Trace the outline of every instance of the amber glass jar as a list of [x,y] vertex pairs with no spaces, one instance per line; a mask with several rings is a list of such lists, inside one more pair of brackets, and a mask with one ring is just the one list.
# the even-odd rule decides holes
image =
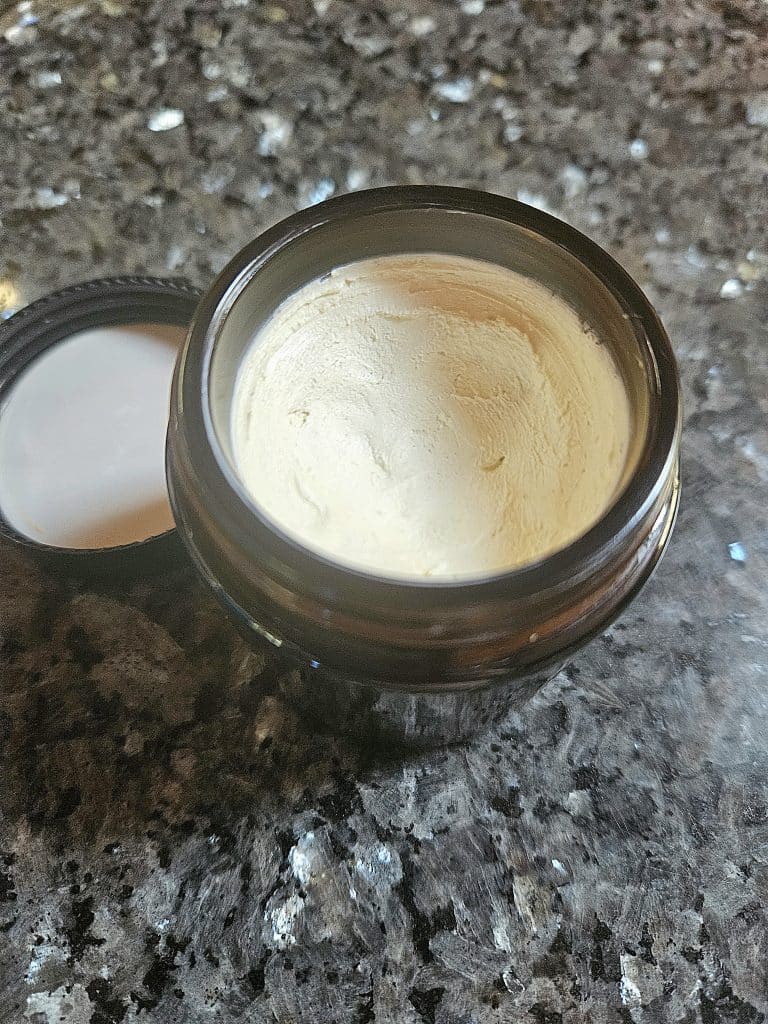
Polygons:
[[[296,670],[287,675],[286,698],[334,727],[410,744],[459,741],[530,696],[581,647],[613,620],[647,580],[667,544],[677,511],[681,407],[676,363],[664,329],[639,287],[609,255],[575,229],[544,213],[505,198],[469,190],[438,187],[397,187],[357,193],[310,208],[276,225],[240,252],[218,277],[201,302],[176,372],[168,440],[168,487],[178,527],[198,569],[245,634],[277,645]],[[249,498],[233,466],[230,419],[235,378],[246,347],[275,308],[301,285],[343,264],[380,255],[431,251],[491,261],[538,280],[567,301],[611,350],[631,399],[633,434],[621,492],[597,523],[569,546],[522,568],[469,580],[412,582],[380,577],[339,565],[299,544],[268,519]]]

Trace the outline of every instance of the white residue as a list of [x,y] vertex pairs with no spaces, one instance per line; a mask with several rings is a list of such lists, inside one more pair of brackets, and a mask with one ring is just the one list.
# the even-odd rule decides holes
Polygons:
[[476,16],[482,14],[485,8],[485,0],[462,0],[461,5],[461,10],[465,15]]
[[551,863],[553,867],[557,872],[567,878],[568,874],[567,870],[562,862],[557,859],[552,859]]

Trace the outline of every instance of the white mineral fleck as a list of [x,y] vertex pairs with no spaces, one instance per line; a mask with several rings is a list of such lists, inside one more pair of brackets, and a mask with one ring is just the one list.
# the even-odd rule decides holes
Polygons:
[[353,167],[348,170],[346,178],[347,187],[351,192],[365,187],[369,184],[370,178],[370,171],[366,168],[357,168]]
[[631,141],[629,147],[630,156],[635,160],[645,160],[648,154],[648,145],[646,141],[640,138],[636,138]]
[[335,191],[336,185],[332,178],[326,177],[321,179],[315,184],[310,186],[305,194],[306,205],[309,206],[315,205],[331,197]]
[[587,186],[587,175],[583,168],[575,164],[569,164],[561,171],[561,178],[563,182],[564,190],[566,199],[572,199],[584,192]]
[[764,127],[768,126],[768,91],[753,95],[746,103],[746,121],[748,125],[755,126]]
[[258,151],[261,156],[273,156],[285,149],[293,136],[293,122],[276,112],[269,110],[264,110],[259,113],[258,117],[261,123],[261,131],[258,142]]
[[553,211],[544,196],[536,193],[533,193],[526,189],[518,189],[516,196],[519,201],[547,213],[553,214]]
[[62,84],[62,77],[59,71],[53,71],[43,70],[35,73],[32,77],[32,83],[36,88],[43,89],[47,89],[54,88]]
[[743,283],[737,278],[730,278],[723,283],[720,289],[720,297],[725,298],[736,298],[742,295],[744,290]]
[[416,37],[423,37],[428,35],[434,31],[437,26],[434,18],[427,16],[418,16],[411,18],[408,27],[409,31]]
[[184,123],[184,113],[181,109],[175,108],[161,108],[151,114],[148,120],[147,125],[150,131],[157,132],[162,132],[174,129],[178,127]]
[[728,547],[730,556],[733,561],[743,564],[747,561],[747,553],[745,548],[742,543],[737,541],[738,542],[729,543]]
[[449,102],[458,104],[468,102],[472,97],[474,90],[474,82],[472,78],[468,76],[462,76],[453,80],[441,81],[435,83],[433,87],[433,92],[439,97]]
[[35,188],[34,195],[34,204],[36,208],[46,210],[53,209],[64,205],[69,202],[70,196],[65,193],[56,191],[52,188],[48,186]]

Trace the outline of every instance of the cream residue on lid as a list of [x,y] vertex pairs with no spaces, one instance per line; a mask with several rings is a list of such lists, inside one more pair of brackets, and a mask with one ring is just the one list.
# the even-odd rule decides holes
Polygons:
[[372,258],[344,266],[296,290],[259,330],[244,357],[235,388],[231,428],[236,470],[255,504],[282,529],[309,548],[347,566],[396,578],[466,578],[516,568],[564,547],[591,527],[614,499],[625,467],[630,433],[630,409],[626,390],[610,353],[564,301],[537,282],[498,265],[461,257],[425,253]]

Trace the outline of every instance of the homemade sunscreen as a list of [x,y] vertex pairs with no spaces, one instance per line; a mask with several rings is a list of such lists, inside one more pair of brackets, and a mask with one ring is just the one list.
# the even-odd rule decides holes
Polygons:
[[625,469],[630,430],[630,409],[625,387],[609,352],[566,303],[537,282],[498,265],[462,257],[425,253],[373,258],[349,264],[303,286],[279,306],[246,350],[236,383],[231,424],[235,468],[254,503],[279,528],[311,550],[349,567],[400,579],[477,577],[522,566],[564,547],[591,527],[615,498]]
[[77,549],[115,546],[143,540],[168,530],[174,525],[165,481],[164,454],[171,383],[176,356],[186,333],[182,327],[159,324],[118,325],[82,330],[45,351],[18,377],[0,410],[0,507],[6,519],[22,534],[44,544]]

